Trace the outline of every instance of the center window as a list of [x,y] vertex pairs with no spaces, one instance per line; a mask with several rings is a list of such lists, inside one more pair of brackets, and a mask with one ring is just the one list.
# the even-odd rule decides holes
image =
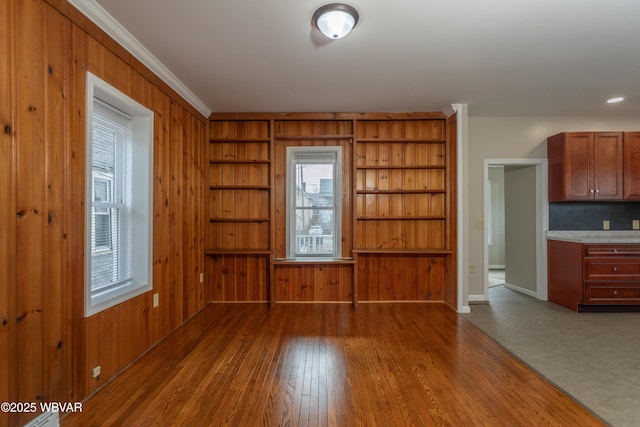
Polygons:
[[322,257],[336,258],[341,256],[341,147],[287,147],[287,154],[287,202],[288,258]]

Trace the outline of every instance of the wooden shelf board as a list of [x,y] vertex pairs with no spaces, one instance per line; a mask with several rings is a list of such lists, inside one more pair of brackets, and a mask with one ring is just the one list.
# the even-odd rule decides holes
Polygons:
[[360,170],[373,169],[386,169],[401,170],[424,169],[446,169],[446,165],[402,165],[404,166],[396,165],[362,165],[360,166],[356,166],[356,169]]
[[211,222],[271,222],[270,218],[209,218],[210,223]]
[[281,140],[290,140],[294,141],[299,140],[328,140],[349,139],[353,139],[354,135],[349,135],[287,135],[275,136],[274,138],[276,141]]
[[324,259],[298,259],[276,258],[273,263],[275,265],[316,265],[320,264],[345,265],[351,265],[355,264],[354,258],[346,258]]
[[408,254],[443,255],[449,255],[453,253],[453,251],[444,249],[424,249],[404,248],[366,248],[364,249],[356,249],[352,250],[353,253],[358,254]]
[[210,191],[211,190],[270,190],[271,186],[264,186],[246,185],[242,185],[234,186],[230,185],[226,185],[224,186],[209,186]]
[[209,141],[211,143],[225,142],[244,143],[242,142],[248,143],[265,142],[269,142],[272,140],[269,138],[210,138]]
[[444,216],[363,216],[357,217],[357,221],[378,220],[410,220],[443,220],[447,218]]
[[216,159],[214,160],[209,160],[210,165],[211,164],[269,164],[272,162],[269,160],[265,160],[261,159],[257,160],[222,160]]
[[415,138],[417,139],[394,138],[361,138],[357,139],[357,143],[446,143],[446,139],[423,139]]
[[269,249],[227,249],[215,248],[205,249],[205,255],[268,255],[274,252]]
[[446,190],[356,190],[356,194],[431,194],[446,193]]

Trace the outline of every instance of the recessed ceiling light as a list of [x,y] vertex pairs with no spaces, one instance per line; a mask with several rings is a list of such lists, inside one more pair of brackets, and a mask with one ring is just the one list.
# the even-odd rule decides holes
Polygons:
[[616,97],[607,100],[607,103],[611,103],[610,104],[622,102],[624,99],[624,97]]

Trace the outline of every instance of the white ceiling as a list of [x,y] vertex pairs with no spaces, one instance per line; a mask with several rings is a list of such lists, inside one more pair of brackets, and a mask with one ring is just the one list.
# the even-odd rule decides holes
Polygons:
[[[303,0],[95,0],[211,111],[218,112],[365,112],[440,111],[455,103],[468,104],[470,116],[640,115],[640,0],[348,0],[360,12],[360,20],[353,32],[342,40],[326,40],[311,26],[311,17],[317,8],[332,1]],[[622,104],[608,105],[605,101],[612,96],[626,96]],[[68,0],[87,4],[93,0]]]

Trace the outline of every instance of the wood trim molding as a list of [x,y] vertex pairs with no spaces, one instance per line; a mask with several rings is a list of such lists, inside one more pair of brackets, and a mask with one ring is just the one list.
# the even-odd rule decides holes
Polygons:
[[209,120],[311,120],[413,120],[438,119],[446,119],[447,117],[445,113],[438,111],[434,112],[366,112],[362,113],[346,112],[295,112],[291,113],[275,112],[247,112],[243,113],[233,112],[227,112],[213,113],[209,116]]
[[69,11],[70,7],[66,3],[70,4],[81,14],[108,36],[112,38],[121,48],[130,54],[153,73],[156,77],[170,88],[200,114],[206,118],[211,114],[211,109],[202,101],[167,68],[139,42],[119,23],[110,15],[94,0],[45,0],[82,29],[92,34],[96,33],[87,27],[86,23],[78,22],[77,15]]

